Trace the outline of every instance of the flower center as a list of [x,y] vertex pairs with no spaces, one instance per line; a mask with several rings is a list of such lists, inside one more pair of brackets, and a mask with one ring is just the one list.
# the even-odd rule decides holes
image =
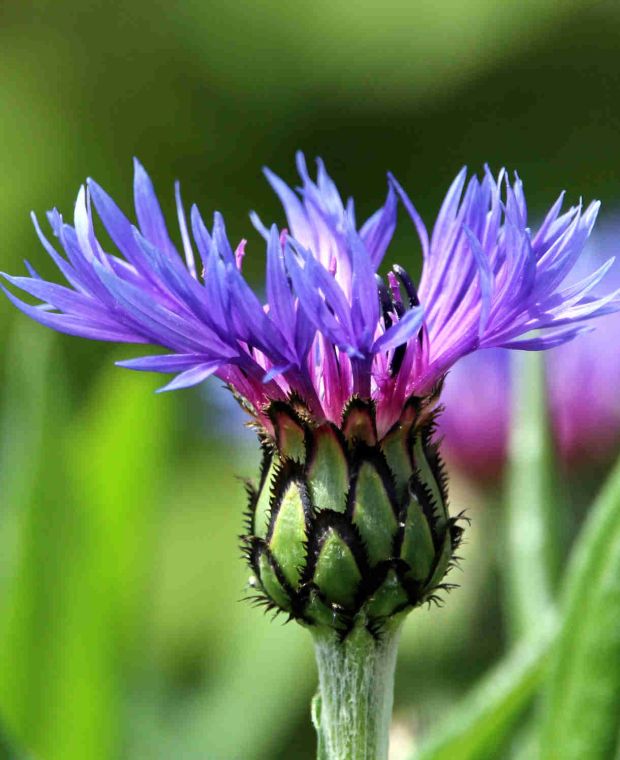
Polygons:
[[[401,265],[394,265],[392,270],[387,275],[389,288],[379,275],[375,275],[386,330],[395,323],[394,315],[400,320],[407,310],[402,298],[401,286],[404,290],[407,297],[409,308],[417,308],[420,303],[414,282],[406,270]],[[390,366],[390,373],[393,378],[398,372],[402,364],[405,355],[407,344],[403,343],[395,349]],[[422,344],[423,336],[422,327],[418,334],[418,340]]]

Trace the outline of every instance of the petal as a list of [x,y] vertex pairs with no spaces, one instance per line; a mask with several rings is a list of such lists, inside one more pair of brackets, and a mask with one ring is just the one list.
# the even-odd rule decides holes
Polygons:
[[191,387],[200,383],[215,373],[221,367],[221,362],[211,362],[198,365],[179,374],[171,382],[155,391],[158,393]]
[[[374,270],[377,270],[391,241],[396,227],[397,205],[396,194],[390,185],[384,206],[373,214],[364,224],[360,230],[360,237],[370,254]],[[352,220],[354,225],[354,219],[351,215]]]
[[40,307],[31,306],[14,296],[10,291],[0,284],[0,288],[14,305],[21,311],[38,323],[63,333],[95,340],[135,343],[147,343],[148,341],[145,337],[122,326],[112,327],[79,317],[71,315],[51,313]]
[[578,336],[592,331],[594,328],[587,326],[579,326],[550,332],[546,334],[528,339],[521,339],[499,344],[499,347],[506,348],[537,351],[552,348],[563,344],[572,340]]
[[388,173],[388,178],[390,183],[394,188],[398,194],[417,231],[422,248],[423,256],[427,260],[430,248],[428,233],[423,221],[409,197],[392,173]]
[[378,353],[396,348],[401,345],[405,344],[411,339],[417,336],[422,325],[424,316],[423,307],[417,307],[406,312],[401,319],[376,340],[372,347],[372,353]]
[[204,364],[211,361],[210,357],[200,354],[166,354],[162,355],[155,355],[114,362],[117,366],[139,371],[178,372]]
[[177,216],[182,239],[186,262],[188,270],[194,279],[197,277],[195,260],[188,231],[187,222],[180,192],[180,184],[177,180],[175,183],[175,199],[177,210]]
[[134,159],[134,199],[136,214],[141,232],[149,241],[170,256],[177,255],[175,247],[170,239],[163,214],[151,180],[144,168],[137,159]]

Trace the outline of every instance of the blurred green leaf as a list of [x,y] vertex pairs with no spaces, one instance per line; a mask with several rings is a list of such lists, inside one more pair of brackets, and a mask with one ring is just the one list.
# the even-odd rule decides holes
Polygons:
[[135,758],[148,757],[164,760],[171,757],[181,757],[185,760],[218,760],[226,758],[260,758],[266,760],[272,758],[301,715],[307,714],[309,723],[310,699],[316,678],[311,637],[297,625],[282,626],[281,622],[273,622],[254,609],[248,609],[244,620],[233,632],[219,670],[208,683],[206,688],[193,699],[177,705],[176,719],[156,739],[156,743],[135,753]]
[[565,583],[562,609],[563,627],[554,654],[544,693],[544,715],[541,756],[545,760],[608,760],[614,756],[617,748],[620,708],[620,465],[618,463],[597,500],[576,546]]
[[0,509],[0,538],[3,560],[0,566],[0,611],[4,611],[7,591],[17,569],[22,538],[22,523],[25,512],[35,489],[35,475],[44,455],[43,447],[46,423],[49,416],[49,395],[48,374],[51,356],[52,334],[25,320],[19,320],[6,345],[6,362],[3,374],[3,402],[0,411],[0,491],[2,498]]
[[9,733],[25,748],[39,747],[46,720],[46,668],[53,632],[54,605],[57,592],[57,548],[63,509],[54,482],[62,472],[62,462],[58,454],[58,434],[65,410],[65,381],[59,357],[51,352],[53,338],[50,334],[27,322],[19,322],[10,336],[7,346],[0,425],[0,485],[2,496],[0,507],[0,649],[0,711]]
[[553,601],[553,584],[557,572],[560,534],[558,528],[562,513],[558,504],[552,441],[548,422],[544,373],[544,363],[542,354],[524,352],[511,357],[514,364],[512,418],[504,518],[505,522],[505,552],[502,557],[502,569],[505,579],[505,605],[509,628],[514,640],[527,636],[537,629],[541,616],[545,615]]
[[532,639],[520,644],[464,699],[460,705],[450,712],[415,756],[413,760],[488,760],[499,757],[497,753],[531,700],[542,678],[550,649],[555,627],[549,613],[539,621],[538,633]]
[[55,612],[55,639],[50,654],[50,681],[46,686],[48,710],[51,715],[45,737],[45,760],[112,760],[120,756],[123,738],[123,702],[127,686],[148,651],[138,632],[144,632],[143,613],[148,610],[147,569],[152,562],[154,545],[158,536],[157,525],[159,481],[167,460],[168,418],[166,402],[152,393],[156,380],[144,382],[111,366],[103,373],[74,424],[66,427],[63,445],[68,474],[65,484],[72,509],[69,519],[70,534],[63,549],[62,590]]

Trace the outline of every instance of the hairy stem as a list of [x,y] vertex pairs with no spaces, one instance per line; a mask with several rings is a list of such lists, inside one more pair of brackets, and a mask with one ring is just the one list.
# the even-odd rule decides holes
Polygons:
[[318,736],[318,760],[388,760],[389,731],[393,701],[394,672],[401,622],[389,622],[378,638],[373,637],[362,625],[356,626],[343,642],[332,629],[313,629],[313,633],[319,677],[319,687],[313,703],[313,720]]

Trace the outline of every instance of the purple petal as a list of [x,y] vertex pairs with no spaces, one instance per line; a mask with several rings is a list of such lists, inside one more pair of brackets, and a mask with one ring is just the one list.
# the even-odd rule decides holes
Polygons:
[[430,247],[429,242],[429,238],[427,230],[422,219],[418,213],[409,197],[392,173],[388,173],[388,178],[390,183],[395,189],[399,196],[417,231],[421,243],[424,259],[428,258]]
[[302,240],[307,244],[314,241],[314,237],[308,224],[307,216],[302,203],[297,196],[288,186],[288,185],[270,170],[266,166],[263,170],[265,177],[280,200],[284,209],[289,229],[292,235]]
[[536,351],[552,348],[563,344],[572,340],[578,336],[592,331],[594,328],[587,326],[579,326],[556,331],[550,332],[545,335],[538,336],[533,338],[516,340],[500,344],[500,347],[505,348]]
[[465,227],[464,230],[470,242],[471,250],[476,262],[478,268],[481,303],[479,326],[479,335],[483,333],[486,327],[491,309],[492,287],[492,274],[490,268],[488,259],[479,242],[475,237],[469,228]]
[[372,347],[372,353],[377,353],[390,350],[407,343],[410,339],[416,337],[423,323],[424,313],[422,307],[417,307],[406,312],[401,319],[397,323],[393,325],[382,335],[375,341]]
[[284,256],[277,228],[273,225],[270,232],[267,248],[267,268],[266,285],[270,316],[275,320],[284,334],[289,333],[295,327],[295,314],[293,302],[294,298],[290,288],[284,265]]
[[51,313],[40,307],[31,306],[14,296],[10,291],[0,284],[0,288],[14,305],[21,311],[38,323],[63,333],[95,340],[135,343],[145,343],[149,341],[140,334],[129,330],[121,326],[117,327],[103,326],[87,319],[70,315]]
[[179,374],[171,382],[155,391],[158,393],[191,387],[200,383],[215,373],[221,367],[221,362],[211,362],[198,365]]
[[164,355],[155,355],[114,362],[117,366],[139,371],[155,371],[164,373],[171,372],[178,372],[204,364],[211,361],[209,357],[202,354],[166,354]]
[[197,277],[195,260],[188,231],[187,223],[180,190],[180,184],[177,180],[175,183],[175,200],[177,208],[177,216],[182,239],[186,262],[188,270],[194,279]]
[[175,247],[170,239],[163,214],[150,177],[138,160],[134,158],[134,200],[137,218],[141,232],[151,243],[161,249],[168,255],[177,255]]
[[[390,185],[384,206],[373,214],[364,224],[360,230],[360,237],[370,254],[374,270],[377,270],[391,241],[396,227],[397,199],[393,189]],[[351,213],[350,217],[354,225],[354,218]]]
[[379,318],[379,299],[375,277],[375,271],[369,253],[354,229],[348,228],[348,239],[352,256],[351,319],[353,328],[356,334],[356,346],[361,350],[368,349],[372,342]]

